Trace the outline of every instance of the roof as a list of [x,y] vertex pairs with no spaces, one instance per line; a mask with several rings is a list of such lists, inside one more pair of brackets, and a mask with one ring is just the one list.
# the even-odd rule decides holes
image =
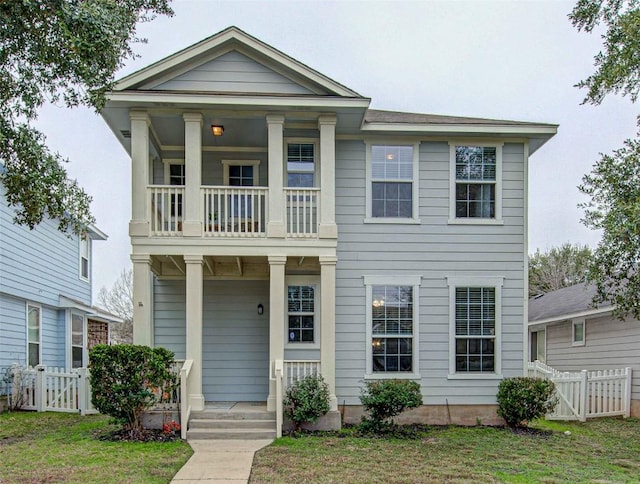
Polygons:
[[504,126],[537,126],[544,126],[552,128],[559,125],[546,123],[525,122],[509,120],[499,120],[483,118],[452,116],[432,114],[410,113],[391,111],[369,109],[366,113],[364,121],[366,123],[414,124],[465,125],[481,125]]
[[124,322],[122,318],[107,311],[105,309],[94,306],[90,306],[82,302],[61,294],[59,296],[59,308],[68,308],[77,309],[86,313],[90,319],[111,323],[120,323]]
[[531,298],[528,305],[529,311],[529,324],[537,324],[563,320],[593,314],[608,312],[612,310],[610,302],[602,302],[597,309],[592,306],[592,301],[597,289],[595,284],[577,284]]

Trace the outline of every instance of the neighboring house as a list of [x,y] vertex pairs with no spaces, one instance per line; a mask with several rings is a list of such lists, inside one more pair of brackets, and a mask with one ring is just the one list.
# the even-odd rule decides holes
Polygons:
[[529,361],[539,360],[560,371],[605,370],[630,367],[632,371],[631,410],[632,416],[640,416],[640,321],[630,318],[623,321],[612,315],[613,307],[607,302],[595,308],[591,304],[596,291],[595,285],[578,284],[534,297],[529,302]]
[[370,100],[238,29],[234,26],[118,81],[101,114],[132,158],[132,217],[129,225],[134,275],[134,343],[164,346],[192,362],[187,404],[196,411],[210,401],[266,401],[270,409],[276,408],[275,370],[283,359],[285,368],[301,367],[292,361],[317,361],[330,388],[332,416],[341,405],[346,422],[359,420],[362,380],[389,378],[413,379],[421,384],[425,407],[413,415],[427,421],[487,422],[496,421],[496,391],[501,378],[522,375],[526,356],[525,324],[527,241],[527,177],[529,157],[556,133],[557,125],[370,110]]
[[6,204],[4,187],[0,184],[0,370],[15,364],[22,366],[45,365],[49,367],[70,369],[87,366],[87,350],[97,343],[108,343],[109,323],[121,321],[116,317],[91,306],[92,254],[92,241],[97,240],[106,240],[107,236],[95,227],[89,227],[86,238],[59,232],[56,221],[46,219],[33,230],[13,223],[14,210]]

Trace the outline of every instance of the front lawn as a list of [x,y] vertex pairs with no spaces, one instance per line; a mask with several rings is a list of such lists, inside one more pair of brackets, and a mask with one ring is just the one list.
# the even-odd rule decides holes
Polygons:
[[68,483],[168,483],[193,452],[188,445],[181,441],[164,443],[160,442],[140,443],[103,441],[95,437],[100,434],[104,434],[115,428],[108,423],[108,416],[80,416],[76,414],[56,413],[14,412],[0,414],[0,483],[36,483],[45,482]]
[[551,434],[539,433],[517,434],[508,429],[484,427],[433,427],[421,432],[418,440],[362,438],[347,430],[329,437],[309,436],[298,438],[285,437],[256,453],[250,483],[345,482],[354,483],[369,482],[402,483],[425,482],[507,482],[518,483],[541,482],[549,483],[580,482],[638,482],[640,474],[640,419],[598,419],[584,423],[537,422],[535,428],[543,430],[553,430]]

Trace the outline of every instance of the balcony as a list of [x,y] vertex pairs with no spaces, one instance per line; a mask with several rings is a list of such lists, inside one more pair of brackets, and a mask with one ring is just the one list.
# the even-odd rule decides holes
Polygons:
[[[200,191],[200,205],[202,209],[203,237],[215,237],[258,238],[267,236],[267,225],[269,221],[269,187],[259,187],[201,186]],[[182,237],[182,226],[184,210],[189,201],[186,197],[185,187],[172,185],[149,185],[147,189],[147,199],[149,204],[150,222],[150,236],[155,237]],[[320,188],[285,188],[282,193],[283,201],[283,219],[287,238],[309,238],[314,239],[318,237]]]

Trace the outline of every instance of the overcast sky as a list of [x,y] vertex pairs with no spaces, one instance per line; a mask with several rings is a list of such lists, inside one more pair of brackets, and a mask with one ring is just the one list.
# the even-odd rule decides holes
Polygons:
[[[159,18],[140,26],[138,34],[149,41],[134,48],[141,57],[128,63],[117,77],[130,73],[224,29],[232,24],[372,100],[371,107],[378,109],[555,123],[560,125],[558,135],[530,157],[529,252],[571,242],[596,246],[599,236],[580,225],[581,211],[576,205],[583,200],[576,187],[602,153],[609,153],[635,134],[637,109],[628,99],[610,97],[599,107],[579,105],[585,94],[573,86],[593,71],[593,57],[601,47],[599,35],[576,32],[566,17],[575,2],[558,0],[450,1],[250,1],[174,0],[175,17]],[[89,110],[48,107],[42,112],[37,126],[47,135],[49,145],[71,160],[68,170],[94,198],[92,208],[98,227],[109,235],[109,241],[94,243],[94,294],[103,286],[111,286],[122,269],[129,267],[130,159],[100,117]]]

